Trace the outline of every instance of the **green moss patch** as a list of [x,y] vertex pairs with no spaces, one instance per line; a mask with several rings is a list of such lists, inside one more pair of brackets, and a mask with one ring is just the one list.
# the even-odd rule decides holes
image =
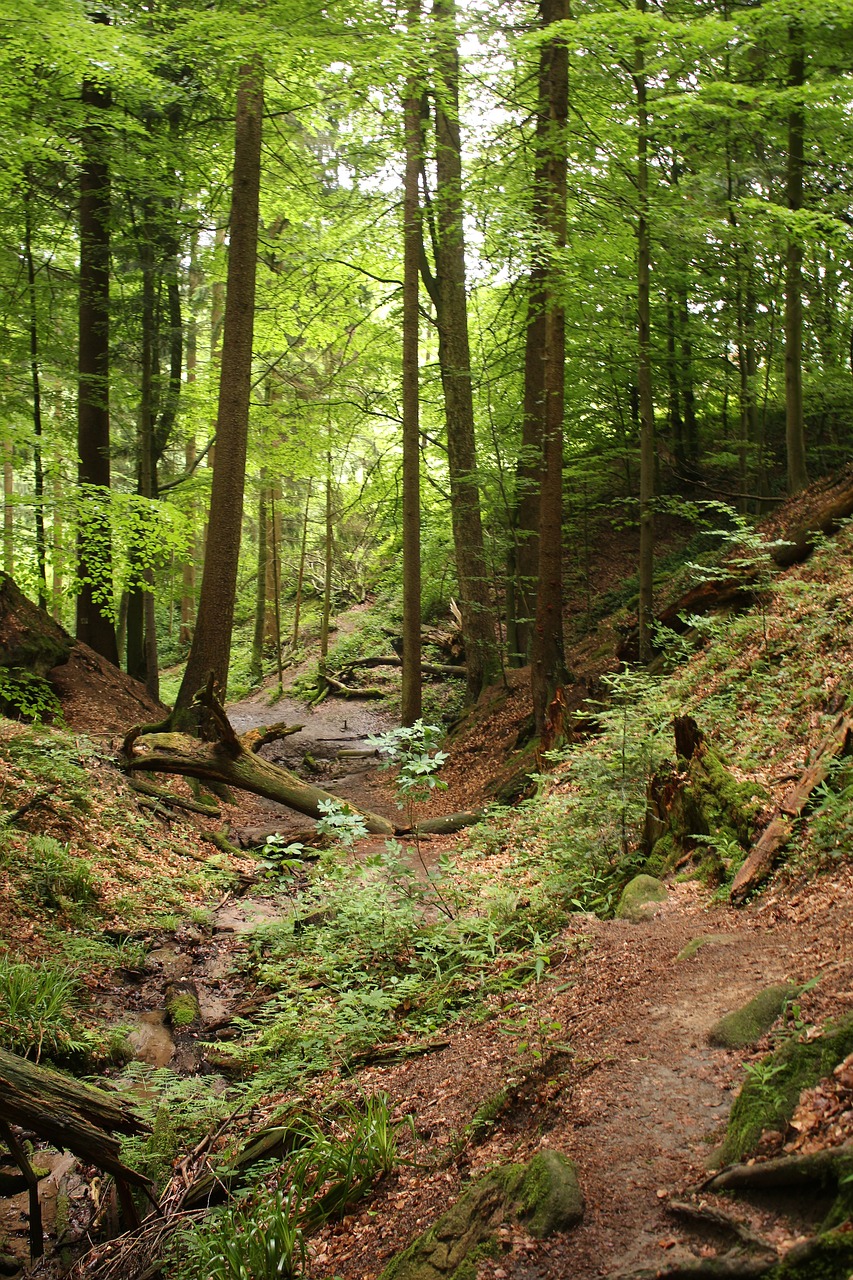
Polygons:
[[740,1008],[727,1014],[712,1027],[708,1035],[709,1043],[714,1046],[729,1049],[746,1047],[754,1044],[767,1032],[782,1013],[786,1005],[798,992],[798,988],[790,984],[773,984],[761,991]]
[[835,1024],[827,1024],[822,1035],[810,1041],[789,1038],[774,1053],[750,1070],[730,1115],[726,1139],[714,1160],[718,1165],[737,1161],[752,1150],[765,1130],[786,1130],[803,1089],[813,1087],[833,1070],[853,1049],[853,1014]]
[[791,1249],[783,1262],[768,1273],[768,1280],[847,1280],[853,1272],[853,1231],[832,1231],[823,1234]]
[[632,879],[625,887],[615,913],[617,918],[637,922],[648,919],[653,915],[657,904],[666,899],[667,893],[665,885],[655,877],[644,874],[640,874]]
[[703,935],[692,940],[685,945],[676,957],[676,961],[683,961],[692,958],[703,946],[715,944],[725,944],[731,941],[731,935]]
[[559,1152],[547,1150],[538,1153],[526,1164],[510,1164],[491,1171],[473,1183],[431,1228],[420,1236],[390,1263],[382,1273],[381,1280],[475,1280],[477,1259],[497,1252],[496,1230],[501,1223],[515,1219],[531,1234],[543,1238],[576,1225],[583,1215],[583,1200],[573,1163]]

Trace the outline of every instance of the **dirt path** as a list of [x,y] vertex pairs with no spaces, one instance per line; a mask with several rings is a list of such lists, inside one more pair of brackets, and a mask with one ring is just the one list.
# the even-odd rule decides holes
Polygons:
[[[480,1263],[477,1280],[594,1280],[706,1256],[725,1246],[671,1215],[666,1202],[703,1178],[709,1153],[719,1140],[747,1059],[766,1051],[766,1041],[753,1054],[712,1049],[706,1038],[712,1023],[767,985],[788,978],[801,983],[823,971],[818,991],[803,998],[804,1015],[815,1022],[851,1007],[853,899],[849,874],[840,892],[807,887],[789,910],[772,903],[743,912],[707,904],[707,894],[694,884],[675,885],[657,917],[639,924],[583,918],[571,926],[565,955],[553,957],[551,977],[538,991],[508,998],[488,1022],[458,1029],[444,1053],[360,1075],[359,1089],[387,1091],[400,1114],[411,1112],[439,1170],[429,1176],[403,1174],[385,1202],[322,1236],[316,1246],[316,1276],[365,1280],[378,1274],[388,1257],[440,1214],[466,1178],[494,1164],[528,1157],[541,1145],[561,1149],[576,1161],[587,1205],[584,1223],[571,1234],[540,1243],[507,1231],[503,1257]],[[488,1140],[453,1159],[452,1147],[477,1110],[527,1073],[527,1083],[498,1117]],[[798,1224],[754,1211],[753,1224],[776,1243],[797,1234]],[[545,1069],[538,1074],[527,1043],[535,1046],[538,1025]],[[689,957],[678,958],[688,941],[712,937]]]

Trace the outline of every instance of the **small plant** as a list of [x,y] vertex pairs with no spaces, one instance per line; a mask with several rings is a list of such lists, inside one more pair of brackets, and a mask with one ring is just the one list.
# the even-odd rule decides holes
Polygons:
[[206,1280],[298,1280],[307,1275],[307,1258],[303,1234],[299,1221],[302,1204],[293,1190],[286,1195],[280,1190],[271,1193],[263,1189],[228,1211],[214,1214],[202,1226],[179,1236],[180,1252],[185,1254],[189,1269],[179,1263],[175,1273],[179,1277],[204,1276]]
[[81,1047],[80,1040],[76,1035],[72,1007],[77,987],[77,979],[71,970],[58,964],[46,963],[31,964],[13,960],[6,954],[0,957],[0,1041],[8,1050],[39,1060],[44,1052],[53,1055],[66,1054]]
[[300,870],[303,864],[301,857],[305,847],[302,842],[289,842],[286,837],[277,832],[266,837],[261,853],[262,873],[267,880],[282,880]]
[[62,708],[53,689],[46,679],[24,669],[0,667],[0,711],[9,717],[37,723],[52,721],[62,723]]
[[350,849],[356,841],[366,836],[368,832],[361,815],[344,801],[329,799],[318,801],[318,808],[323,815],[317,822],[317,830],[319,834],[330,837],[333,841],[344,848]]
[[89,904],[97,900],[97,891],[93,882],[89,863],[83,859],[70,853],[67,846],[50,837],[30,836],[27,847],[27,865],[22,877],[27,890],[38,903],[50,909],[65,908],[69,903]]

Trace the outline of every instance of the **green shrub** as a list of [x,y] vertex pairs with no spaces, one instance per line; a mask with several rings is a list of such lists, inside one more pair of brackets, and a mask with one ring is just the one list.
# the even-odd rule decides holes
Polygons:
[[75,1023],[73,1003],[77,987],[77,979],[71,970],[58,964],[43,962],[33,964],[13,960],[7,955],[0,955],[0,1043],[8,1050],[39,1060],[44,1052],[52,1056],[63,1056],[82,1047]]
[[91,867],[86,860],[70,854],[67,848],[51,837],[31,836],[27,843],[26,864],[22,874],[22,880],[27,891],[36,902],[50,909],[64,908],[68,903],[89,904],[97,900],[97,891],[92,880]]

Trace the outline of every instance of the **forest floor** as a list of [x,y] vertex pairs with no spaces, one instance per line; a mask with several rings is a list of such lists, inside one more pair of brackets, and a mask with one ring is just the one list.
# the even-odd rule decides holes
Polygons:
[[[510,1222],[498,1229],[498,1254],[476,1261],[476,1280],[555,1280],[664,1274],[727,1253],[733,1234],[709,1223],[714,1206],[737,1219],[780,1253],[813,1231],[825,1205],[819,1200],[692,1196],[699,1219],[676,1207],[702,1182],[746,1071],[784,1037],[809,1036],[827,1020],[853,1011],[853,848],[849,821],[822,865],[795,858],[751,904],[737,909],[696,878],[671,877],[665,901],[639,923],[567,912],[541,943],[532,903],[541,887],[545,830],[536,832],[535,808],[501,928],[528,938],[526,958],[506,953],[468,980],[464,996],[409,1027],[405,1002],[374,1018],[364,1050],[337,1053],[283,1082],[287,1040],[249,1068],[276,1081],[265,1095],[256,1088],[237,1136],[296,1106],[318,1115],[341,1103],[386,1096],[406,1160],[341,1217],[310,1236],[308,1247],[313,1280],[374,1280],[397,1252],[433,1223],[477,1173],[552,1147],[575,1161],[586,1206],[583,1222],[572,1232],[537,1241]],[[224,821],[231,838],[275,829],[292,839],[307,820],[244,793],[215,820],[143,807],[113,764],[117,735],[135,718],[158,718],[139,688],[83,651],[65,671],[66,733],[0,724],[0,782],[4,807],[27,810],[0,831],[0,931],[8,956],[75,964],[86,1024],[123,1029],[139,1063],[109,1070],[118,1083],[146,1101],[169,1079],[184,1081],[199,1113],[209,1101],[218,1122],[235,1086],[231,1048],[256,1025],[262,1037],[266,1004],[280,1008],[294,974],[310,1022],[328,984],[324,956],[296,940],[298,970],[274,969],[282,932],[314,902],[311,871],[265,880],[256,853],[228,858],[213,854],[206,836]],[[791,572],[788,592],[753,621],[754,638],[736,644],[728,633],[697,669],[696,685],[711,717],[733,715],[729,739],[759,744],[755,770],[767,783],[766,813],[818,741],[850,669],[850,630],[836,624],[825,652],[806,640],[795,654],[791,637],[827,623],[853,599],[853,540],[848,535],[832,565]],[[238,731],[279,719],[305,727],[263,750],[348,800],[395,817],[394,777],[373,757],[337,759],[338,750],[367,750],[367,738],[394,723],[382,703],[329,699],[311,710],[289,690],[273,701],[269,688],[228,708]],[[479,807],[520,766],[529,711],[526,672],[509,672],[449,744],[445,791],[426,808],[431,814]],[[476,830],[393,846],[424,888],[453,861],[449,884],[478,920],[515,856],[506,843]],[[763,1151],[810,1150],[853,1140],[853,1072],[850,1065],[805,1097],[787,1133],[766,1135]],[[73,1209],[64,1241],[83,1247],[96,1202],[92,1171],[40,1149],[51,1260],[35,1274],[58,1275],[56,1192],[70,1194]],[[776,1031],[740,1051],[712,1047],[707,1036],[713,1023],[769,985],[784,980],[803,988]],[[0,1255],[26,1256],[26,1193],[0,1198]],[[579,691],[592,689],[615,662],[599,634],[571,654]],[[165,990],[174,982],[191,982],[199,998],[200,1025],[179,1034],[165,1013]],[[358,842],[345,858],[367,885],[386,846],[374,838]],[[765,682],[746,686],[746,675],[772,659],[786,711],[773,710]],[[69,853],[81,860],[93,887],[77,901],[65,880]],[[571,761],[557,769],[556,789],[573,787]],[[444,904],[433,896],[423,921],[440,920]],[[170,1106],[182,1107],[181,1085],[170,1084]],[[811,700],[790,699],[787,679]],[[190,795],[185,783],[171,779],[175,794]],[[377,996],[365,971],[365,1001]],[[541,823],[554,822],[542,798]],[[354,934],[352,969],[361,964]]]

